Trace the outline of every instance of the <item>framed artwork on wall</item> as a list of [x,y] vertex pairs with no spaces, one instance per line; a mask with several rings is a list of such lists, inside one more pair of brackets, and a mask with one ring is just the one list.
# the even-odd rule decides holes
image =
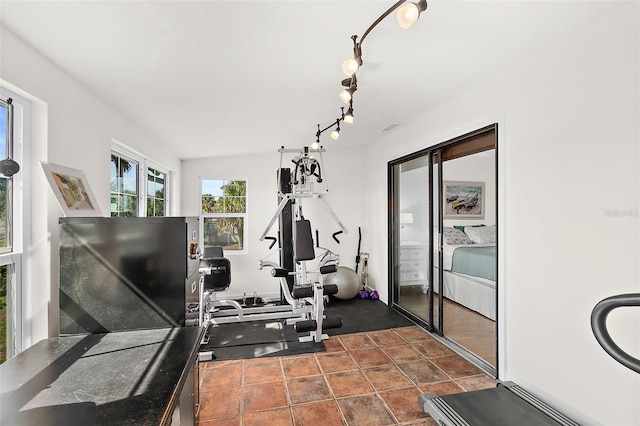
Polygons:
[[485,187],[485,182],[443,181],[444,186],[443,190],[444,198],[444,219],[484,219]]
[[102,216],[101,212],[83,171],[45,162],[41,162],[44,172],[57,201],[63,212],[64,216]]

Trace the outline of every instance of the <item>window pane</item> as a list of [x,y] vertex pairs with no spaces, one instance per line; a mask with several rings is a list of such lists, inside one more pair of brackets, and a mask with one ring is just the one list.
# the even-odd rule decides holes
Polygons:
[[148,179],[147,184],[147,197],[154,197],[156,185],[154,181],[150,179]]
[[246,181],[226,181],[223,188],[225,196],[246,196]]
[[165,214],[165,204],[164,200],[156,199],[155,202],[154,216],[164,216]]
[[124,194],[122,200],[123,202],[121,216],[133,217],[137,217],[137,196],[133,195]]
[[138,165],[137,163],[121,159],[120,161],[123,180],[123,192],[133,194],[137,194],[138,182],[137,175],[138,177]]
[[224,180],[202,180],[202,190],[201,192],[204,197],[206,195],[211,196],[223,196],[223,190]]
[[224,212],[224,200],[222,197],[202,196],[202,213],[220,213]]
[[205,247],[220,246],[227,250],[242,250],[244,247],[243,234],[244,236],[244,218],[240,217],[226,217],[224,218],[204,218],[203,225],[203,235]]
[[246,197],[226,197],[225,200],[225,207],[226,213],[246,213]]

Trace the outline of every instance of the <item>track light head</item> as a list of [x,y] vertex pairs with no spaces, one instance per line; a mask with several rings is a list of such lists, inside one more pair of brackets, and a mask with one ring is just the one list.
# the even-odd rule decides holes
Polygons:
[[340,99],[346,104],[348,104],[352,101],[353,93],[357,90],[357,86],[356,85],[352,85],[341,92],[339,94]]
[[340,119],[337,119],[336,122],[336,126],[338,127],[331,132],[330,136],[333,140],[337,140],[339,138],[340,130]]
[[354,121],[352,104],[350,104],[350,106],[346,113],[345,115],[344,113],[343,119],[344,123],[349,124],[353,124]]
[[344,74],[350,77],[354,75],[362,64],[361,50],[359,45],[356,40],[358,36],[353,34],[352,38],[354,46],[353,49],[353,57],[345,60],[342,64],[342,70]]
[[404,29],[407,29],[415,23],[419,17],[421,12],[427,9],[427,4],[426,0],[420,0],[416,2],[409,2],[399,8],[398,9],[396,15],[397,21],[400,27]]
[[349,58],[342,62],[342,70],[345,75],[350,76],[351,76],[358,71],[359,67],[358,61],[354,58]]

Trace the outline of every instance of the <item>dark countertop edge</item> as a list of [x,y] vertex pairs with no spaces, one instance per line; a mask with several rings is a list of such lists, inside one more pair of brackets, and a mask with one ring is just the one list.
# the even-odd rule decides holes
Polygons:
[[185,382],[190,371],[196,361],[198,356],[198,352],[205,330],[203,327],[198,327],[200,331],[197,340],[190,353],[188,362],[182,372],[178,383],[176,387],[176,391],[172,393],[169,403],[166,407],[161,419],[160,424],[162,426],[166,426],[171,425],[174,410],[178,404]]

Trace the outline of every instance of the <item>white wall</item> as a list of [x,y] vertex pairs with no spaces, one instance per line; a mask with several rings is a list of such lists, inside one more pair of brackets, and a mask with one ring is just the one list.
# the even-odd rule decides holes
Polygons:
[[173,171],[173,191],[174,197],[171,212],[177,214],[180,197],[180,162],[164,150],[158,148],[161,144],[157,137],[144,132],[113,110],[71,77],[4,28],[0,26],[0,84],[16,91],[33,101],[31,164],[25,166],[22,172],[30,172],[32,176],[32,221],[33,241],[27,243],[24,249],[27,264],[31,265],[30,281],[24,284],[27,290],[25,308],[25,347],[44,338],[58,336],[58,290],[59,286],[58,231],[58,219],[62,213],[46,181],[39,162],[44,161],[83,170],[104,216],[109,215],[110,201],[110,149],[113,138],[148,156]]
[[[248,179],[248,254],[234,254],[230,251],[224,253],[232,263],[232,285],[221,297],[231,297],[255,292],[266,295],[279,293],[279,282],[270,275],[271,268],[258,270],[259,259],[265,259],[279,263],[278,246],[268,251],[270,242],[257,240],[278,208],[276,177],[277,171],[280,166],[279,142],[274,140],[272,153],[258,155],[184,160],[182,164],[182,188],[183,200],[182,211],[187,215],[199,215],[198,178]],[[364,191],[366,187],[363,158],[360,150],[336,148],[337,142],[331,142],[323,156],[324,167],[323,176],[329,186],[329,192],[324,198],[350,233],[337,236],[341,243],[337,244],[330,236],[340,229],[320,200],[302,199],[303,215],[310,220],[315,239],[315,230],[319,229],[320,245],[340,255],[342,266],[355,268],[358,234],[358,226],[362,227],[363,240],[362,251],[367,251],[371,233],[365,223]],[[286,154],[283,167],[291,168],[294,154]],[[277,236],[278,223],[276,222],[268,235]],[[287,149],[301,149],[301,146],[286,146]],[[322,252],[316,249],[316,256]]]
[[[639,2],[632,2],[540,52],[531,52],[530,57],[431,111],[410,126],[400,128],[369,149],[368,226],[377,230],[387,224],[386,176],[381,173],[389,160],[497,121],[499,127],[499,176],[501,246],[498,252],[502,270],[500,303],[501,341],[507,355],[500,360],[500,378],[511,379],[552,402],[586,424],[626,425],[640,424],[640,376],[615,362],[598,346],[590,330],[589,319],[592,306],[608,295],[640,291],[639,208],[640,195],[639,126],[639,51]],[[633,310],[611,314],[610,329],[621,346],[636,356],[640,356],[640,314]],[[374,256],[386,260],[387,234],[380,232],[372,240]],[[386,262],[373,262],[371,273],[378,282],[387,278]],[[629,213],[620,217],[607,213],[616,210]]]

